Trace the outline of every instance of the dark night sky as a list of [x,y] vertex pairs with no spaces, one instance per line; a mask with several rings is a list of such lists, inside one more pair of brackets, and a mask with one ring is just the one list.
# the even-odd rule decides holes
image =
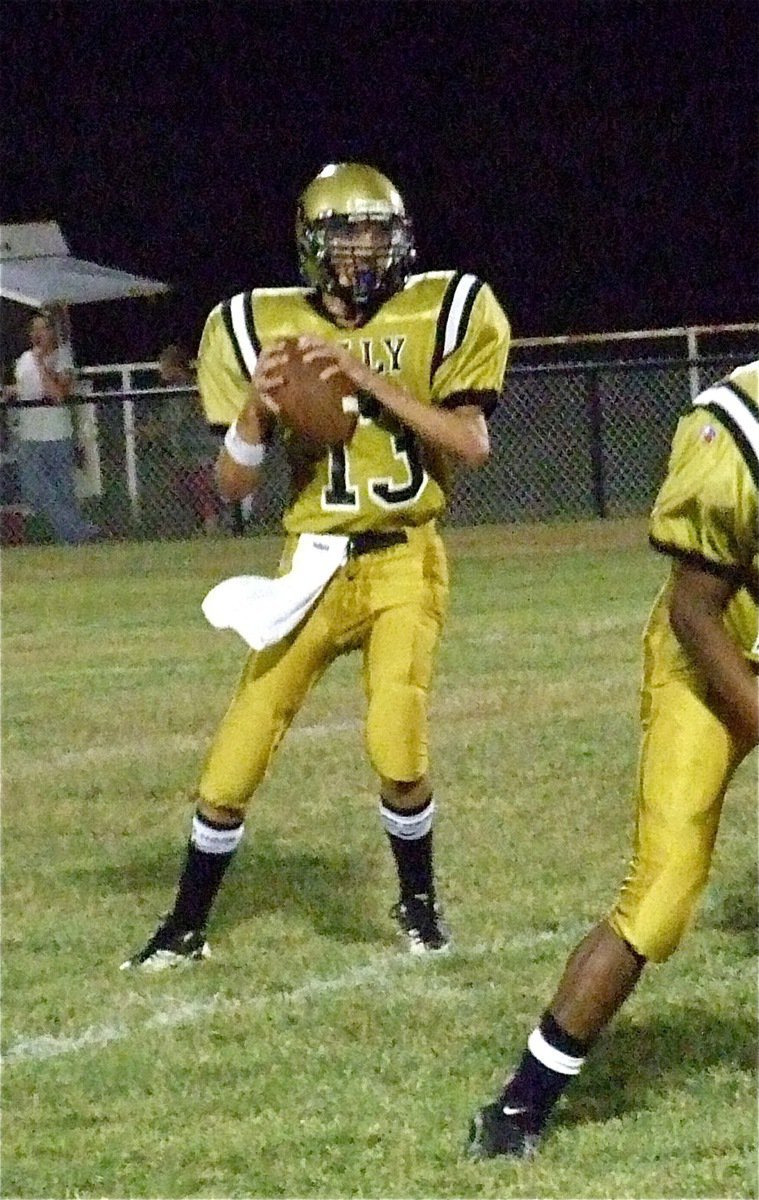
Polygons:
[[241,287],[296,282],[292,226],[297,193],[326,161],[350,158],[372,161],[397,182],[415,219],[421,268],[452,267],[475,271],[494,285],[519,336],[756,319],[759,26],[756,0],[534,0],[529,4],[483,0],[360,0],[149,2],[5,0],[2,28],[1,114],[4,220],[58,219],[75,255],[165,279],[175,287],[172,299],[153,306],[97,305],[75,321],[81,358],[152,357],[170,336],[194,345],[209,307]]

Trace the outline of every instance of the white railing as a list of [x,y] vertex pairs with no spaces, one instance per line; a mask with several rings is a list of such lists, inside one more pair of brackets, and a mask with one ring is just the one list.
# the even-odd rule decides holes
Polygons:
[[[524,348],[563,347],[570,349],[595,345],[620,344],[634,342],[640,344],[667,340],[676,342],[685,341],[685,354],[677,356],[686,357],[690,363],[690,389],[693,400],[702,389],[698,362],[706,355],[703,345],[705,339],[719,335],[744,335],[759,334],[759,322],[753,323],[731,323],[716,325],[679,326],[652,330],[610,332],[515,339],[513,343],[514,349]],[[759,353],[759,336],[757,342],[752,353]]]
[[[697,373],[699,360],[705,356],[704,339],[720,335],[759,335],[759,322],[710,325],[679,326],[659,329],[516,338],[511,342],[514,352],[524,348],[561,347],[569,349],[605,344],[645,343],[667,340],[684,342],[683,352],[677,352],[676,357],[690,359]],[[86,366],[79,369],[79,374],[92,382],[94,394],[101,395],[96,386],[98,377],[120,375],[121,385],[119,389],[110,388],[104,395],[111,395],[117,390],[122,395],[139,394],[158,386],[158,363],[153,361],[115,363],[98,366]],[[143,376],[153,375],[155,379],[148,385],[136,386],[134,380],[136,374]],[[698,385],[698,374],[693,379]],[[697,385],[695,394],[701,389]]]

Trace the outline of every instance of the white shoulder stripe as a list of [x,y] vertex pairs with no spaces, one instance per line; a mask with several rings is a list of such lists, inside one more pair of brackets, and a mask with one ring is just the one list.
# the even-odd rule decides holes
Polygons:
[[443,348],[443,358],[451,353],[457,344],[459,335],[461,321],[466,301],[472,289],[477,283],[477,277],[471,274],[464,274],[455,289],[446,325]]
[[723,386],[717,386],[708,389],[697,397],[694,401],[694,406],[705,406],[712,405],[723,410],[741,430],[759,463],[759,422],[750,409],[731,389]]
[[245,293],[239,293],[230,300],[230,312],[233,329],[239,350],[247,369],[252,377],[257,363],[257,355],[247,330],[244,307],[245,301]]

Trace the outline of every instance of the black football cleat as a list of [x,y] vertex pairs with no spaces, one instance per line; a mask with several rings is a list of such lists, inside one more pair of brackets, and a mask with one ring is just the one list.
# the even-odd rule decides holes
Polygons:
[[540,1130],[534,1115],[527,1108],[509,1107],[502,1098],[478,1110],[471,1122],[467,1150],[469,1156],[478,1159],[488,1159],[500,1156],[507,1156],[524,1160],[532,1158],[538,1145]]
[[418,955],[447,952],[450,947],[450,934],[442,921],[439,908],[427,894],[421,894],[406,899],[402,899],[391,909],[391,915],[396,919],[407,942],[411,954]]
[[210,957],[210,948],[206,942],[204,930],[178,930],[167,920],[163,920],[144,947],[134,955],[121,964],[121,971],[135,968],[148,972],[156,972]]

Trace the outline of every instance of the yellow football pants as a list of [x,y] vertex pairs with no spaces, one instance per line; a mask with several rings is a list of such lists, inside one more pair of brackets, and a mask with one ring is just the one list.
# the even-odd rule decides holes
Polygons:
[[[367,702],[365,737],[370,762],[379,775],[395,782],[416,782],[428,769],[428,698],[436,646],[447,606],[448,580],[445,550],[432,522],[418,529],[407,529],[408,542],[352,558],[338,571],[301,625],[286,639],[247,659],[239,684],[208,753],[201,776],[198,792],[200,799],[213,807],[243,810],[266,773],[278,745],[309,692],[331,662],[344,652],[363,649],[363,679]],[[296,539],[287,540],[282,569],[288,568]]]
[[702,684],[670,630],[666,589],[657,600],[644,636],[644,664],[641,709],[643,732],[639,762],[636,825],[632,862],[609,919],[610,926],[640,954],[655,962],[664,961],[676,948],[691,921],[707,881],[726,788],[744,753],[706,703]]

